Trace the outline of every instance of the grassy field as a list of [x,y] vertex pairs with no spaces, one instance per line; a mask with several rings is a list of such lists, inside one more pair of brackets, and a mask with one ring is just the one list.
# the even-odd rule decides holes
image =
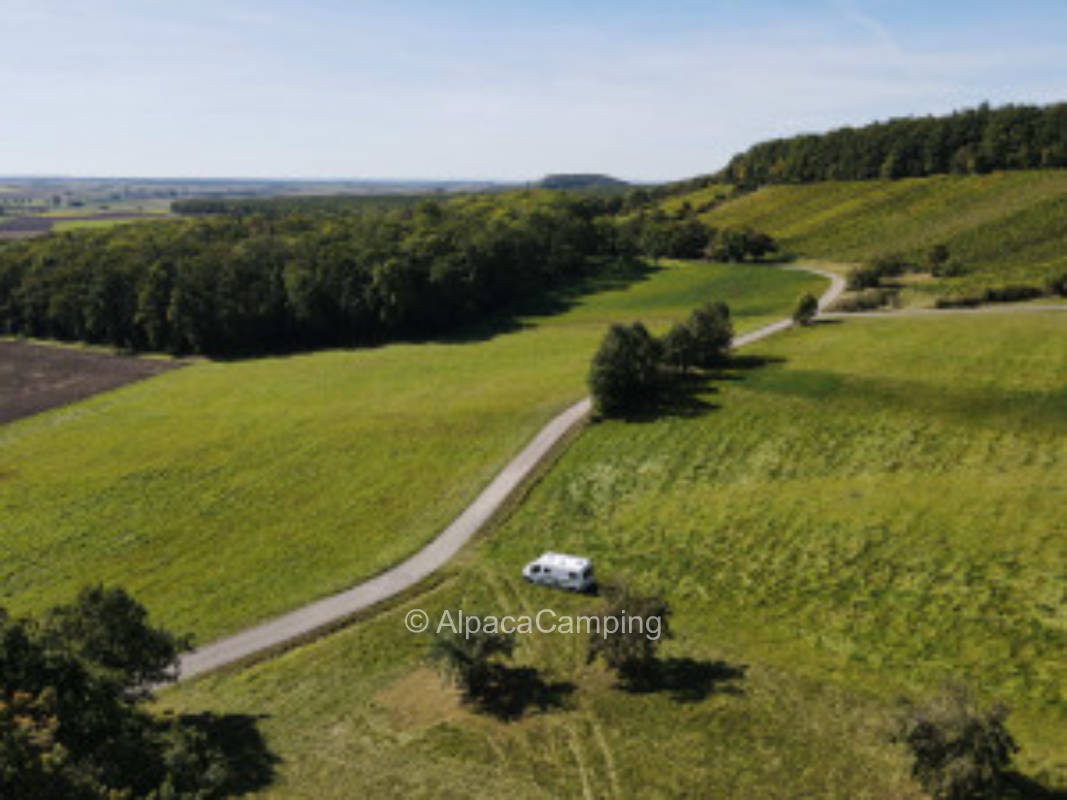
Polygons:
[[[1023,748],[1019,766],[1045,787],[1067,788],[1067,596],[1067,528],[1062,511],[1067,491],[1067,320],[1054,313],[857,320],[786,332],[751,349],[771,363],[720,379],[707,414],[640,423],[602,422],[584,432],[508,521],[461,557],[438,588],[372,620],[272,661],[166,692],[162,706],[261,714],[270,744],[282,758],[281,774],[268,797],[343,797],[353,786],[372,796],[663,797],[918,797],[900,750],[885,740],[897,696],[923,697],[947,680],[968,682],[984,699],[1005,701],[1015,709],[1008,723]],[[522,636],[516,660],[539,669],[543,681],[571,683],[555,707],[508,724],[465,711],[420,662],[426,639],[403,631],[403,614],[410,607],[499,614],[588,609],[593,601],[524,585],[517,567],[544,549],[580,552],[595,558],[601,578],[622,578],[639,588],[664,590],[674,610],[675,637],[664,655],[697,661],[691,680],[645,695],[624,693],[597,667],[584,664],[581,636]]]
[[826,281],[808,274],[753,267],[671,264],[633,283],[574,298],[568,311],[524,319],[515,331],[461,341],[413,344],[224,363],[205,362],[2,427],[0,437],[4,457],[0,480],[0,604],[19,614],[69,600],[81,585],[94,581],[123,584],[168,626],[194,632],[202,642],[355,583],[402,559],[442,528],[547,419],[585,393],[587,362],[609,321],[640,319],[660,328],[709,298],[724,298],[732,304],[742,330],[789,312],[800,292],[821,290]]
[[[785,248],[807,257],[822,257],[845,261],[859,261],[897,252],[920,260],[934,243],[947,243],[952,259],[971,271],[963,276],[924,284],[914,289],[919,295],[943,294],[1011,283],[1042,283],[1046,278],[1067,272],[1067,169],[1029,172],[1004,172],[981,176],[941,176],[893,181],[829,182],[801,185],[771,186],[734,198],[701,216],[715,226],[750,225],[779,237]],[[714,187],[695,193],[691,201],[695,207]],[[675,207],[688,198],[681,196],[669,200]]]

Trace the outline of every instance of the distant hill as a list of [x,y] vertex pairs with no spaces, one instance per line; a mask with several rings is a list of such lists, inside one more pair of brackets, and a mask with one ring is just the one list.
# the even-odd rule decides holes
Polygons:
[[628,183],[610,176],[599,174],[553,174],[545,177],[538,184],[541,188],[563,190],[620,190],[629,187]]
[[714,179],[750,188],[775,183],[810,183],[827,180],[893,179],[948,174],[984,174],[997,170],[1016,170],[1067,167],[1067,102],[1045,106],[1009,105],[991,110],[988,104],[944,116],[911,117],[892,119],[857,128],[847,127],[822,134],[809,134],[763,142],[734,157]]

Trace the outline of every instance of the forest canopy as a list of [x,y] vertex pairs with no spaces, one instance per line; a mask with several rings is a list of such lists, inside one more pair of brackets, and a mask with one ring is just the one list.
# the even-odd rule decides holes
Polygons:
[[390,205],[355,204],[336,198],[312,204],[310,212],[286,200],[251,214],[240,204],[227,207],[226,213],[54,235],[0,247],[0,333],[108,344],[126,349],[236,356],[328,346],[352,346],[442,334],[491,315],[510,312],[517,303],[582,279],[606,260],[649,256],[702,257],[716,232],[695,218],[668,218],[662,214],[618,217],[619,199],[539,190]]
[[1067,102],[1047,106],[1011,105],[993,109],[986,104],[946,116],[897,118],[857,128],[845,127],[820,135],[802,135],[760,143],[733,158],[722,172],[706,181],[730,183],[748,188],[771,183],[803,183],[830,180],[890,179],[945,174],[981,174],[997,170],[1067,167]]

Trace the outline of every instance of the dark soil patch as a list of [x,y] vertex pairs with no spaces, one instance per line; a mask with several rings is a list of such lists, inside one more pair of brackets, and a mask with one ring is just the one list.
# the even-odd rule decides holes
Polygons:
[[131,357],[15,341],[0,341],[0,424],[73,402],[110,389],[184,365],[182,361]]

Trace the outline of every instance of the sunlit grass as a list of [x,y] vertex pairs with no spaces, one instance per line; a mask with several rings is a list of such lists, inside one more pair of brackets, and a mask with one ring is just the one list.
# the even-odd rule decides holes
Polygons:
[[[891,181],[824,182],[802,185],[769,186],[731,199],[701,217],[714,226],[752,226],[777,236],[786,248],[805,257],[821,257],[844,261],[858,261],[899,252],[920,262],[934,244],[947,243],[952,258],[970,272],[962,277],[943,280],[915,290],[932,294],[1010,283],[1040,283],[1067,270],[1067,170],[1002,172],[983,176],[939,176]],[[693,194],[691,202],[695,207],[709,190]],[[669,201],[676,207],[688,197],[680,196]]]
[[[247,670],[209,677],[165,694],[163,706],[263,714],[269,742],[283,759],[281,778],[267,796],[343,797],[354,789],[377,796],[464,796],[468,795],[658,797],[918,797],[902,751],[887,740],[897,696],[920,697],[952,679],[1015,708],[1008,724],[1022,746],[1022,770],[1049,786],[1067,786],[1067,617],[1064,501],[1067,494],[1067,352],[1063,318],[1054,313],[860,320],[790,331],[748,348],[771,364],[723,376],[707,399],[718,407],[701,416],[632,423],[605,421],[587,429],[508,520],[447,570],[442,586],[341,633]],[[637,696],[615,689],[601,669],[584,664],[583,638],[547,634],[521,638],[516,660],[540,669],[544,679],[575,684],[563,707],[507,724],[465,712],[420,663],[426,640],[403,630],[403,613],[410,608],[501,614],[586,612],[594,601],[523,584],[518,571],[524,562],[547,548],[593,556],[601,577],[664,593],[673,606],[676,636],[663,653],[745,669],[697,701],[677,703],[666,691]]]
[[444,527],[545,421],[584,394],[587,363],[609,320],[642,318],[660,328],[709,298],[724,298],[734,306],[741,328],[787,313],[801,291],[819,291],[826,281],[811,275],[760,268],[670,264],[633,284],[577,298],[569,312],[525,319],[520,329],[469,341],[419,343],[232,362],[205,362],[0,428],[0,604],[19,614],[69,600],[81,585],[97,581],[122,584],[168,626],[193,632],[203,641],[355,583],[399,561]]

